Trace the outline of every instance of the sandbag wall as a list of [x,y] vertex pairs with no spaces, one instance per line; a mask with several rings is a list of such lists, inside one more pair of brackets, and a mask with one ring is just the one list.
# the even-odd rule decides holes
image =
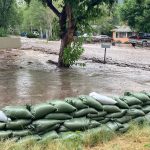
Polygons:
[[27,105],[28,106],[7,106],[0,111],[5,114],[1,115],[0,112],[0,139],[6,139],[11,138],[15,140],[25,140],[31,138],[37,140],[44,140],[51,139],[60,138],[66,133],[70,131],[83,131],[94,128],[98,127],[100,128],[105,126],[108,129],[115,131],[121,132],[125,132],[128,130],[130,121],[134,121],[140,123],[146,122],[150,122],[150,93],[143,92],[135,93],[125,92],[124,96],[118,97],[113,97],[112,102],[110,100],[110,103],[100,99],[96,99],[91,96],[82,95],[76,98],[67,98],[63,101],[64,100],[52,100],[45,103],[35,105],[31,106]]

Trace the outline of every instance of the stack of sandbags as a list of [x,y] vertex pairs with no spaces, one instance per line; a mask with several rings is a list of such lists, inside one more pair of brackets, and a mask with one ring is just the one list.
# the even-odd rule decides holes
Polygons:
[[32,114],[30,112],[26,107],[27,106],[7,106],[1,110],[3,110],[3,111],[9,119],[5,122],[5,125],[2,132],[1,130],[0,133],[1,131],[0,136],[1,139],[11,137],[22,137],[28,135],[32,134],[30,133],[32,132],[28,129],[28,125],[32,124],[31,123],[32,118]]
[[88,95],[81,95],[76,98],[65,98],[65,100],[55,100],[47,101],[47,103],[38,104],[30,106],[8,106],[4,108],[0,112],[0,139],[14,138],[21,139],[20,142],[24,141],[33,140],[38,140],[42,141],[49,140],[57,138],[65,138],[65,139],[76,136],[73,131],[84,131],[91,130],[89,131],[107,130],[112,131],[125,132],[128,130],[130,121],[134,121],[140,123],[147,121],[150,125],[150,93],[143,92],[135,93],[125,92],[124,96],[111,98],[97,93],[93,92]]
[[[87,117],[88,114],[98,114],[98,111],[102,110],[102,108],[101,104],[100,104],[91,97],[83,95],[82,95],[77,98],[66,98],[65,101],[69,104],[76,108],[76,109],[77,110],[70,114],[72,117],[72,119],[70,120],[65,121],[62,128],[58,131],[64,132],[62,131],[70,131],[83,130],[87,130],[87,129],[96,127],[100,125],[100,123]],[[64,129],[66,130],[61,130]]]

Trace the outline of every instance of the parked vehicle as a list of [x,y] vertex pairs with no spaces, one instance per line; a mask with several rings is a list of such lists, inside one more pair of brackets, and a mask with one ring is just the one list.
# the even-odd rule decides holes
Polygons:
[[96,35],[98,36],[93,36],[93,42],[111,42],[112,40],[112,38],[106,35]]
[[140,33],[137,35],[131,36],[129,37],[129,41],[133,46],[133,44],[138,45],[142,45],[143,47],[150,46],[150,33]]

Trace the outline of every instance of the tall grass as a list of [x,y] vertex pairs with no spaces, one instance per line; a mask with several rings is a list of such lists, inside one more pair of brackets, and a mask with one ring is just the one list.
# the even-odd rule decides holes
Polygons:
[[150,129],[149,125],[145,124],[141,126],[134,124],[130,125],[130,129],[127,133],[120,135],[113,133],[113,132],[93,130],[92,132],[90,131],[85,132],[84,134],[80,134],[80,135],[73,138],[69,138],[61,140],[54,140],[42,142],[38,142],[33,140],[27,141],[28,142],[17,143],[12,140],[2,141],[0,143],[0,150],[81,150],[83,149],[88,150],[86,149],[93,150],[135,150],[133,149],[140,150],[146,150],[150,149]]

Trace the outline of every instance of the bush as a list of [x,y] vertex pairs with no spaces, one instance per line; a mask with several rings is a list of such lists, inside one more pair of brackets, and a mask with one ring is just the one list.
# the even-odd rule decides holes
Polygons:
[[128,42],[124,42],[124,44],[130,44],[130,42],[126,41]]
[[119,40],[115,42],[118,44],[122,44],[123,43]]
[[65,47],[64,53],[64,57],[63,55],[64,63],[67,65],[65,66],[70,66],[74,64],[75,64],[75,62],[79,59],[81,55],[84,51],[84,48],[82,46],[83,40],[81,39],[79,39],[73,42],[66,48]]
[[27,37],[30,38],[38,38],[38,36],[30,32],[30,33],[27,34]]
[[3,28],[0,28],[0,37],[6,37],[8,33],[7,34],[7,29]]

